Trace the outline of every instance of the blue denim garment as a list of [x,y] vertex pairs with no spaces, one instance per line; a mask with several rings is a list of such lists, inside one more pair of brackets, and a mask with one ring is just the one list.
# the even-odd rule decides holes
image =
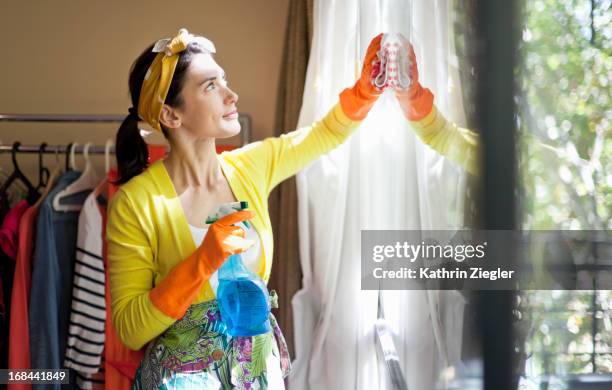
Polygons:
[[[57,184],[41,204],[37,218],[35,247],[33,260],[32,281],[29,315],[30,348],[32,368],[45,369],[58,369],[63,368],[69,322],[71,300],[79,211],[55,211],[52,206],[55,195],[77,179],[82,173],[77,171],[68,171],[59,178]],[[83,204],[90,191],[84,191],[63,199],[61,204]],[[71,373],[71,385],[51,385],[55,389],[74,387],[74,373]],[[47,385],[33,385],[33,389],[48,389]]]

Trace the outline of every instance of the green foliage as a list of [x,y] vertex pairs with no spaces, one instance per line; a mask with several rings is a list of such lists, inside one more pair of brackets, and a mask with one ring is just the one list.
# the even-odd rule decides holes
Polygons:
[[[609,130],[612,119],[610,77],[612,73],[612,15],[609,1],[571,0],[536,0],[523,2],[522,15],[523,31],[519,48],[520,60],[516,72],[517,80],[519,167],[519,183],[521,187],[520,210],[523,229],[612,229],[612,141]],[[524,317],[519,323],[526,332],[525,352],[529,357],[525,369],[527,375],[612,372],[612,326],[610,316],[612,312],[612,294],[608,291],[530,291],[522,293]]]
[[612,142],[609,131],[612,120],[610,77],[612,73],[612,15],[609,1],[594,1],[594,13],[591,19],[591,0],[537,0],[523,2],[522,14],[523,30],[519,47],[520,61],[517,69],[519,149],[519,166],[522,201],[521,214],[524,229],[612,229]]
[[526,336],[525,351],[528,357],[525,372],[529,377],[545,374],[570,374],[600,372],[612,372],[612,356],[610,348],[612,344],[612,326],[610,316],[612,297],[612,291],[530,291],[522,294],[523,317],[520,322],[529,325]]

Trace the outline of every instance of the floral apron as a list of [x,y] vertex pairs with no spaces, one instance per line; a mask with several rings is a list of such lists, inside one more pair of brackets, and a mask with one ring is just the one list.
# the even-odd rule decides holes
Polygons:
[[[291,368],[290,358],[285,340],[274,316],[270,313],[271,332],[253,337],[233,337],[226,334],[216,300],[191,305],[184,316],[148,345],[143,358],[131,388],[136,390],[169,389],[271,389],[284,388],[283,378],[287,376]],[[276,292],[271,292],[272,307],[278,307]]]

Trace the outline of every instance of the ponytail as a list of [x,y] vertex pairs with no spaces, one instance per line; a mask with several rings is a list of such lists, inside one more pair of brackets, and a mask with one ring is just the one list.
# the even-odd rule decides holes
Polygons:
[[116,184],[120,185],[125,183],[135,176],[146,170],[148,159],[148,149],[146,143],[140,134],[138,126],[138,117],[131,113],[123,121],[117,133],[116,140],[116,155],[119,177]]

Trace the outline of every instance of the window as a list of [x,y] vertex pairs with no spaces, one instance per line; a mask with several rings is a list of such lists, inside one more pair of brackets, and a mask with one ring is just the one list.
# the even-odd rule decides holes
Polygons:
[[[612,192],[612,139],[604,135],[609,131],[612,112],[610,105],[611,44],[612,30],[610,1],[594,0],[522,1],[522,31],[519,40],[519,62],[517,72],[517,83],[520,208],[522,228],[526,230],[556,229],[561,230],[603,230],[612,228]],[[523,374],[529,378],[556,375],[570,376],[575,374],[612,373],[612,292],[595,289],[591,291],[523,291],[517,312],[516,332],[519,354],[525,361]],[[586,251],[585,256],[594,256],[589,262],[609,271],[612,267],[611,249],[609,241],[578,243],[596,249]]]

